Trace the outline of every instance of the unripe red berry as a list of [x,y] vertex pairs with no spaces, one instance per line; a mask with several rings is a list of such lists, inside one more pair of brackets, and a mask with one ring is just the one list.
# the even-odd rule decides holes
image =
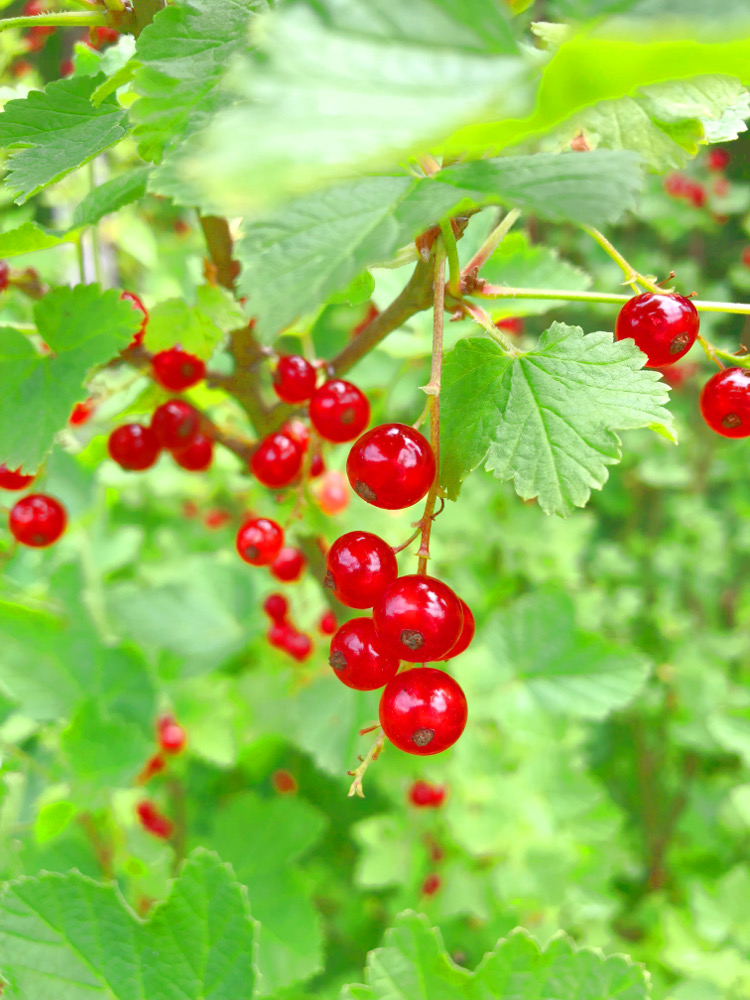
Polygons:
[[172,449],[186,447],[199,430],[200,416],[197,410],[186,401],[178,399],[171,399],[157,407],[153,414],[151,421],[151,426],[162,448]]
[[358,388],[348,381],[335,379],[328,381],[315,391],[310,402],[309,411],[313,426],[324,439],[338,443],[355,440],[364,430],[370,419],[370,408],[368,400]]
[[303,402],[309,400],[315,390],[317,375],[315,368],[304,358],[298,355],[280,356],[273,378],[273,387],[276,394],[283,401],[292,404]]
[[369,532],[355,531],[340,536],[331,546],[326,559],[327,572],[324,581],[341,603],[349,607],[360,609],[372,607],[381,597],[398,576],[398,568],[395,555],[391,547],[380,537]]
[[284,538],[284,531],[275,521],[265,518],[254,518],[245,522],[239,530],[236,541],[236,548],[241,558],[252,565],[258,566],[267,565],[273,562],[283,546]]
[[268,488],[277,489],[288,486],[299,476],[303,459],[303,452],[295,441],[281,433],[274,433],[264,438],[253,454],[250,463],[250,469],[259,481]]
[[135,423],[130,423],[116,428],[110,435],[108,442],[108,451],[111,458],[124,469],[131,471],[143,471],[151,467],[156,463],[161,449],[156,435],[151,428]]
[[394,654],[410,662],[425,662],[441,659],[457,644],[463,627],[463,612],[460,600],[446,583],[431,577],[415,574],[400,577],[389,586],[373,607],[373,617],[381,642]]
[[408,795],[410,803],[415,806],[423,808],[436,808],[442,805],[445,799],[446,793],[445,787],[437,786],[422,780],[414,782],[409,791]]
[[289,612],[289,603],[285,596],[281,594],[275,593],[268,596],[263,603],[263,611],[270,617],[272,621],[277,623],[284,622]]
[[300,578],[307,564],[307,560],[301,551],[293,547],[283,547],[276,558],[270,566],[270,573],[282,582],[294,582]]
[[[130,302],[133,308],[139,312],[142,316],[140,328],[135,334],[129,346],[130,347],[136,347],[142,344],[144,338],[148,320],[148,311],[139,297],[134,293],[127,291],[123,291],[120,297],[123,301]],[[71,65],[71,73],[73,68]]]
[[331,640],[329,662],[337,677],[347,686],[355,690],[369,691],[381,688],[397,674],[399,667],[399,659],[384,648],[378,637],[371,618],[362,617],[349,620],[341,626]]
[[76,404],[73,409],[69,418],[69,424],[72,426],[80,426],[88,422],[95,410],[95,403],[90,399],[82,403]]
[[9,520],[10,531],[20,544],[34,548],[46,547],[57,541],[65,531],[67,524],[67,514],[62,504],[54,498],[43,494],[30,494],[17,502],[10,511]]
[[696,339],[699,331],[699,318],[695,307],[690,300],[680,295],[644,293],[630,299],[622,308],[617,318],[615,332],[617,340],[632,338],[648,359],[646,367],[658,367],[675,362],[689,351]]
[[467,604],[460,597],[459,600],[463,614],[463,624],[457,643],[443,656],[436,659],[445,660],[451,659],[459,655],[466,650],[471,643],[475,633],[475,622],[473,614]]
[[411,506],[424,498],[434,481],[436,468],[434,454],[429,442],[420,432],[404,424],[393,423],[378,426],[366,432],[352,446],[347,461],[347,475],[351,486],[362,499],[376,507],[391,510],[401,509]]
[[707,163],[708,169],[712,171],[721,171],[726,169],[730,161],[730,154],[728,150],[722,147],[717,147],[708,151]]
[[700,406],[703,418],[711,429],[722,436],[730,438],[750,437],[750,370],[739,367],[731,367],[718,372],[709,379],[704,386],[700,398]]
[[174,826],[171,820],[165,816],[149,801],[145,800],[137,804],[136,811],[143,828],[158,838],[168,840],[172,835],[174,830]]
[[14,471],[7,468],[3,463],[0,467],[0,489],[11,491],[16,491],[23,490],[32,483],[35,478],[35,474],[29,475],[22,474],[20,467]]
[[381,697],[379,711],[380,722],[388,740],[405,752],[418,755],[432,755],[443,751],[455,743],[465,728],[468,713],[465,695],[456,681],[444,671],[429,666],[403,671],[389,682]]
[[181,753],[184,749],[187,741],[187,737],[184,729],[176,721],[171,715],[165,715],[158,720],[157,728],[159,745],[164,752],[174,755]]
[[330,610],[328,610],[322,615],[319,626],[320,630],[323,635],[331,635],[337,631],[337,620],[335,614]]
[[185,447],[172,449],[172,456],[177,464],[188,471],[197,472],[205,471],[211,466],[213,458],[213,439],[198,431]]
[[205,363],[197,357],[178,348],[173,348],[156,354],[152,357],[152,365],[154,376],[163,387],[172,392],[180,392],[195,385],[205,377]]

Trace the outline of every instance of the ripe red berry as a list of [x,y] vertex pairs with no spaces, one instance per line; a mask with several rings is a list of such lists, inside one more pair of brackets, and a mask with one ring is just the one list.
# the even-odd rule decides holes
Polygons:
[[463,613],[460,600],[446,584],[432,577],[414,574],[400,577],[391,584],[375,604],[373,610],[375,626],[384,645],[397,656],[410,662],[426,662],[443,658],[456,644],[463,628]]
[[398,576],[398,567],[394,551],[382,538],[369,532],[353,531],[340,536],[331,546],[326,559],[327,572],[323,584],[330,588],[341,603],[352,608],[362,609],[372,607],[381,597]]
[[419,780],[414,783],[409,790],[408,796],[411,803],[417,807],[436,808],[442,805],[445,799],[446,793],[445,787],[437,786],[425,781]]
[[278,397],[285,402],[292,404],[309,400],[315,390],[317,376],[316,369],[304,358],[298,355],[281,356],[273,376],[273,388]]
[[157,728],[159,745],[166,753],[174,755],[181,753],[184,749],[187,741],[187,737],[184,729],[176,721],[171,715],[165,715],[158,720]]
[[460,597],[459,600],[463,614],[463,623],[461,632],[457,641],[453,647],[444,655],[437,659],[444,660],[451,659],[465,651],[472,642],[475,632],[475,622],[473,614],[467,604]]
[[152,365],[154,376],[163,387],[172,392],[180,392],[195,385],[205,377],[205,363],[197,357],[178,348],[173,348],[156,354],[152,357]]
[[507,317],[497,321],[495,325],[498,329],[516,336],[520,336],[524,330],[524,320],[520,317]]
[[658,367],[675,362],[686,354],[695,342],[699,331],[699,318],[695,307],[690,300],[680,295],[644,293],[630,299],[622,308],[617,318],[615,332],[617,341],[631,337],[648,358],[647,367]]
[[298,662],[303,662],[309,658],[313,651],[313,643],[310,637],[305,634],[293,629],[287,638],[284,648],[289,655]]
[[750,246],[746,246],[742,251],[741,258],[742,262],[745,266],[750,267]]
[[672,173],[667,176],[664,181],[664,189],[670,196],[679,198],[687,196],[690,190],[691,182],[684,174],[676,173]]
[[133,308],[140,313],[142,317],[140,328],[135,334],[129,346],[130,348],[139,346],[143,341],[148,321],[148,311],[138,296],[134,293],[127,291],[123,291],[120,297],[123,301],[130,302]]
[[389,682],[398,673],[399,659],[384,648],[377,635],[372,619],[365,617],[350,619],[341,626],[331,640],[329,662],[337,677],[347,686],[355,690],[368,691],[379,689]]
[[297,443],[302,452],[306,452],[309,445],[310,432],[306,424],[300,418],[292,418],[281,425],[280,432],[290,438]]
[[322,616],[320,622],[319,627],[322,634],[327,635],[331,635],[337,631],[337,620],[335,615],[331,610],[327,610]]
[[28,475],[22,474],[20,467],[14,471],[9,469],[3,463],[0,467],[0,489],[11,491],[16,491],[24,489],[34,481],[35,475]]
[[284,533],[282,529],[275,521],[265,518],[254,518],[245,522],[239,530],[236,541],[237,550],[241,558],[252,565],[259,566],[271,564],[282,548],[284,540]]
[[10,282],[10,270],[9,266],[5,260],[0,260],[0,292],[4,292],[8,289]]
[[281,594],[275,593],[268,596],[263,603],[263,611],[270,617],[272,621],[277,623],[284,622],[289,612],[289,603],[285,596]]
[[350,499],[350,491],[347,479],[339,470],[330,470],[324,474],[316,486],[314,494],[321,511],[328,516],[336,516],[348,507]]
[[750,370],[739,367],[732,367],[716,373],[708,380],[703,388],[700,399],[700,406],[703,417],[709,427],[722,436],[732,438],[750,437]]
[[697,208],[701,208],[705,205],[707,198],[706,190],[703,185],[692,182],[687,193],[688,200]]
[[301,551],[293,547],[283,547],[276,558],[270,566],[270,573],[282,582],[294,582],[300,578],[307,564],[307,560]]
[[722,171],[728,166],[731,158],[728,150],[722,147],[717,147],[708,151],[707,163],[708,169],[712,171]]
[[222,508],[212,508],[205,513],[204,520],[204,525],[211,530],[215,530],[219,529],[232,521],[232,515],[230,511]]
[[279,794],[286,795],[292,795],[297,793],[298,789],[298,783],[292,774],[285,770],[278,770],[273,772],[271,779],[273,787]]
[[64,532],[67,524],[67,517],[65,509],[59,501],[52,497],[40,494],[30,494],[17,502],[10,511],[9,520],[9,529],[20,544],[31,547],[46,547],[57,541]]
[[68,421],[71,426],[80,426],[88,422],[95,410],[95,403],[90,399],[82,403],[75,404]]
[[339,443],[354,440],[363,432],[369,422],[370,414],[369,402],[362,392],[351,383],[344,380],[329,380],[316,390],[310,402],[309,411],[313,426],[324,439]]
[[316,452],[312,457],[309,471],[309,475],[311,479],[319,477],[325,470],[325,462],[320,452]]
[[186,447],[198,431],[200,418],[199,413],[186,401],[178,399],[171,399],[161,405],[154,411],[151,422],[151,426],[162,448],[172,449]]
[[379,717],[385,735],[394,745],[408,753],[419,755],[432,755],[443,751],[455,743],[465,728],[468,713],[465,695],[458,683],[444,671],[429,666],[403,671],[389,682],[380,698]]
[[205,434],[198,432],[185,447],[172,450],[172,456],[177,464],[188,471],[199,472],[205,471],[211,466],[213,458],[213,440]]
[[74,73],[75,67],[74,63],[72,59],[67,59],[60,63],[60,77],[66,77],[71,75]]
[[106,45],[117,41],[119,34],[116,29],[104,26],[100,26],[95,28],[96,38],[92,43],[90,37],[87,43],[89,47],[96,50],[100,49]]
[[422,887],[422,894],[429,896],[435,895],[439,891],[442,886],[442,880],[440,876],[434,873],[427,876],[424,881]]
[[130,471],[143,471],[151,467],[156,463],[161,449],[158,439],[152,428],[135,423],[130,423],[117,428],[110,434],[108,442],[108,451],[111,458],[123,468]]
[[150,801],[146,800],[138,803],[136,807],[136,812],[143,827],[149,832],[158,838],[167,840],[171,837],[174,829],[172,821],[158,811],[156,807]]
[[259,481],[267,487],[276,489],[288,486],[298,477],[302,466],[303,452],[295,441],[280,432],[269,435],[262,440],[251,458],[250,469]]
[[381,509],[396,510],[412,506],[427,494],[435,478],[435,457],[430,444],[420,432],[404,424],[393,423],[380,425],[366,432],[352,446],[347,461],[347,475],[352,488],[363,500]]

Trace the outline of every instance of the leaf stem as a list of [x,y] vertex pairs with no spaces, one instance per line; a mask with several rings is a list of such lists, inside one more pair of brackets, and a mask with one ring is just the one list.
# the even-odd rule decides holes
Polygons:
[[73,11],[16,17],[0,20],[0,31],[15,29],[23,29],[36,26],[53,27],[88,27],[111,26],[111,21],[108,14],[84,11],[79,12]]
[[375,741],[360,765],[353,771],[346,772],[355,779],[352,783],[348,793],[348,797],[357,796],[364,799],[363,783],[363,777],[367,769],[372,762],[377,760],[385,744],[385,734],[382,732]]
[[462,277],[467,277],[478,271],[502,242],[521,214],[520,210],[512,209],[489,235],[478,251],[462,271]]
[[506,353],[512,356],[517,356],[520,352],[514,343],[493,323],[491,318],[481,306],[464,300],[460,304],[461,311],[484,329],[487,334],[501,346]]
[[590,235],[621,268],[625,276],[625,282],[631,286],[636,294],[641,293],[636,283],[642,285],[653,293],[662,293],[663,289],[646,278],[638,272],[634,268],[602,233],[595,229],[584,225],[583,230]]
[[[553,300],[609,304],[623,304],[631,299],[630,295],[618,293],[571,291],[560,289],[547,289],[513,288],[488,284],[484,284],[477,290],[471,293],[473,298],[490,300],[511,298],[524,299]],[[719,312],[743,315],[750,315],[750,304],[742,303],[692,299],[693,304],[699,312]]]

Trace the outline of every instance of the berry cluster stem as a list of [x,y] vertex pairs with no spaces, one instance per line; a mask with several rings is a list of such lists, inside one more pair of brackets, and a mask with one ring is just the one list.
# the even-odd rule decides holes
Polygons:
[[664,292],[661,288],[635,270],[632,266],[604,235],[593,227],[583,226],[584,231],[590,235],[620,267],[625,275],[625,282],[631,286],[635,294],[639,294],[640,290],[637,286],[640,284],[652,293],[659,293]]
[[493,230],[477,252],[462,271],[462,278],[468,278],[478,271],[502,242],[521,214],[520,210],[512,209]]
[[360,765],[353,771],[349,771],[348,775],[354,778],[348,793],[348,797],[352,797],[357,796],[364,799],[363,782],[363,778],[367,769],[372,762],[377,760],[385,744],[385,735],[382,731],[373,744]]
[[0,31],[38,27],[112,27],[112,21],[108,14],[84,11],[79,12],[73,11],[14,17],[0,20]]

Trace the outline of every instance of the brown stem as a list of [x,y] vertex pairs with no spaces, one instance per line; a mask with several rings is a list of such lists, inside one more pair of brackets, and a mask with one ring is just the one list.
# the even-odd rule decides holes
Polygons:
[[84,829],[92,845],[104,878],[108,881],[114,879],[114,873],[112,865],[113,854],[111,845],[103,838],[93,817],[90,813],[81,813],[78,818],[81,825]]
[[185,857],[187,849],[187,815],[185,791],[182,781],[178,778],[171,778],[168,783],[168,788],[171,804],[171,812],[174,825],[174,831],[172,839],[175,855],[172,867],[173,873],[176,875],[181,864]]
[[233,242],[227,220],[216,216],[200,216],[200,222],[209,253],[214,275],[219,284],[231,291],[234,291],[235,283],[240,271],[240,265],[233,257]]

